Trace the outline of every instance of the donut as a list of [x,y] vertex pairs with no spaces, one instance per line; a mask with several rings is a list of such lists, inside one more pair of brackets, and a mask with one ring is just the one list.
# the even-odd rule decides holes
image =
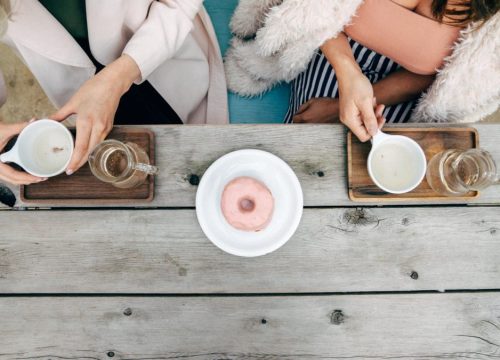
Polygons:
[[222,194],[221,203],[221,209],[224,217],[229,224],[235,228],[243,231],[254,232],[262,230],[268,225],[271,220],[274,208],[274,199],[270,191],[262,182],[250,177],[239,177],[230,181],[225,187]]

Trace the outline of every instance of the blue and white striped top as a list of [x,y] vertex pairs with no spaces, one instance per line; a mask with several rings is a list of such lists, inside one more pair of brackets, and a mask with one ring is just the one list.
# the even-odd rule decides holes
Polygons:
[[[305,71],[298,76],[292,83],[289,107],[285,119],[285,123],[291,123],[294,115],[298,110],[300,106],[312,98],[328,97],[337,98],[339,95],[337,79],[333,68],[319,49]],[[372,84],[377,82],[389,74],[394,72],[401,67],[389,58],[375,52],[351,39],[348,40],[355,58],[365,76],[369,79]],[[386,107],[384,111],[384,115],[388,123],[408,122],[417,100],[407,102]]]

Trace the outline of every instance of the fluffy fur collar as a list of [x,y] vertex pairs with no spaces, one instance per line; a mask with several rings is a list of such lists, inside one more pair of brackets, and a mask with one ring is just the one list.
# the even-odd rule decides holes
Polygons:
[[[241,0],[231,21],[231,28],[235,36],[226,57],[226,72],[229,89],[244,96],[253,96],[265,92],[281,81],[291,81],[306,68],[315,51],[328,39],[336,36],[349,22],[363,0]],[[422,95],[413,114],[412,120],[422,122],[474,122],[495,111],[500,103],[500,12],[477,29],[472,25],[463,30],[452,54],[445,60],[445,64],[436,75],[436,79],[427,92]],[[244,40],[254,36],[252,40]]]

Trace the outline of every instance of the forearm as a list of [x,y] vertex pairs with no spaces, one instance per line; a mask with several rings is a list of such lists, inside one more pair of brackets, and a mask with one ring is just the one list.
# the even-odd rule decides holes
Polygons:
[[422,92],[426,90],[431,85],[434,80],[434,75],[419,75],[404,69],[401,69],[391,74],[373,85],[374,95],[376,98],[378,103],[387,105],[388,106],[406,102],[418,98]]
[[354,57],[346,35],[344,33],[340,33],[337,37],[327,40],[321,47],[322,52],[335,71],[340,86],[343,82],[348,81],[351,76],[362,72]]
[[136,80],[140,78],[141,74],[139,68],[133,59],[129,55],[124,54],[104,68],[97,76],[107,79],[116,91],[121,95],[128,91],[130,87]]
[[[391,74],[373,85],[373,91],[378,103],[388,105],[392,105],[412,100],[418,98],[422,92],[426,90],[433,82],[435,77],[434,75],[419,75],[404,69]],[[321,47],[322,52],[334,69],[339,83],[339,90],[342,91],[342,84],[348,82],[349,78],[362,71],[356,62],[346,36],[344,33],[340,33],[337,37],[326,41]]]
[[161,0],[151,2],[147,17],[128,42],[122,53],[129,55],[136,63],[140,70],[140,75],[139,81],[143,81],[155,70],[163,63],[174,56],[185,43],[186,39],[194,27],[193,21],[202,6],[203,0]]

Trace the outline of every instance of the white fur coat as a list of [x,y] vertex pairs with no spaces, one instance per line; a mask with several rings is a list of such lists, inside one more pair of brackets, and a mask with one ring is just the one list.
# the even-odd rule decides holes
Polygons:
[[[225,60],[227,81],[229,89],[244,96],[258,95],[268,90],[281,81],[289,82],[306,69],[309,62],[317,49],[327,40],[336,36],[348,24],[363,0],[241,0],[231,21],[231,31],[235,34]],[[417,122],[475,122],[495,111],[500,104],[500,12],[476,29],[473,24],[461,31],[460,37],[454,48],[453,53],[446,59],[443,68],[439,70],[436,79],[429,89],[420,98],[411,120]],[[253,40],[244,40],[254,36]]]

